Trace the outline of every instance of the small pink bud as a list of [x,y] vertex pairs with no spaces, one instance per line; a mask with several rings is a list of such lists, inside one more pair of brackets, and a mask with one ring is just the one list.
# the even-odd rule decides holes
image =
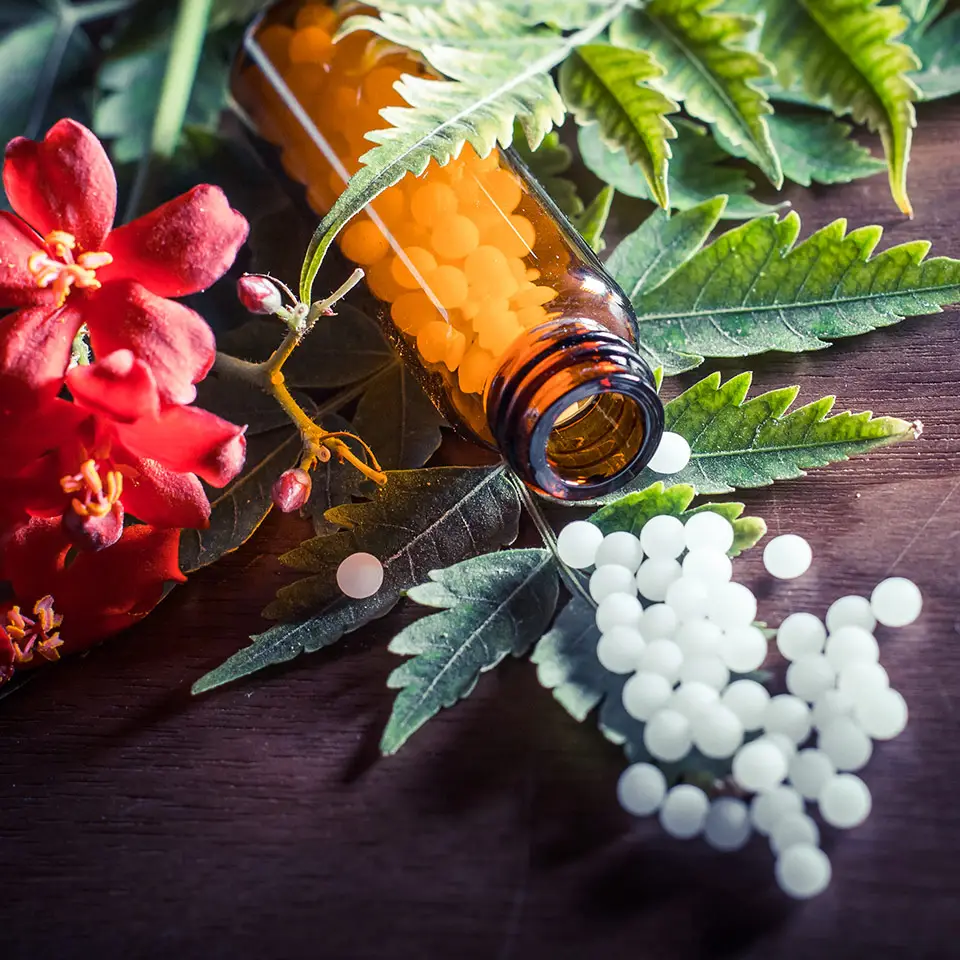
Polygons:
[[80,550],[95,552],[110,547],[119,540],[123,532],[124,510],[119,500],[112,504],[108,512],[98,516],[93,513],[81,514],[76,511],[73,505],[68,506],[63,515],[62,522],[64,530],[75,547]]
[[244,307],[250,312],[256,314],[276,314],[283,306],[282,296],[277,286],[268,277],[252,274],[245,274],[237,281],[237,291],[238,297]]
[[312,481],[310,475],[301,468],[291,468],[282,473],[273,485],[271,495],[273,504],[282,512],[289,513],[298,510],[304,506],[309,498],[312,487]]

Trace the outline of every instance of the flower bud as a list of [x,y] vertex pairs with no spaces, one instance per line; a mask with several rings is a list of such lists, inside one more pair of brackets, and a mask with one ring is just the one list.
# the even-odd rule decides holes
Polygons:
[[272,487],[271,495],[273,504],[284,513],[290,513],[303,507],[309,498],[312,487],[312,481],[310,475],[301,468],[291,468],[282,473]]
[[114,502],[108,512],[99,516],[92,514],[80,515],[72,505],[68,506],[63,515],[62,524],[64,530],[75,547],[80,550],[95,552],[111,546],[119,540],[123,532],[124,512],[121,501]]
[[237,282],[237,291],[238,297],[244,307],[250,312],[256,314],[276,314],[283,306],[282,295],[277,286],[268,277],[252,274],[244,274]]

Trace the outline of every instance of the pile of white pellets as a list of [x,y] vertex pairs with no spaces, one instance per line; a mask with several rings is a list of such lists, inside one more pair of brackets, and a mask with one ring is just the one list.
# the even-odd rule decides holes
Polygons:
[[[742,849],[754,831],[767,836],[776,859],[775,876],[780,888],[794,898],[812,898],[830,884],[831,862],[820,848],[818,823],[805,810],[805,802],[814,805],[822,821],[836,828],[856,828],[871,810],[871,793],[857,773],[870,759],[874,741],[895,738],[907,725],[907,708],[902,696],[890,687],[874,634],[877,624],[895,628],[913,622],[921,611],[921,593],[913,582],[897,576],[883,581],[866,597],[846,595],[830,606],[824,622],[809,612],[794,613],[784,620],[775,636],[779,651],[788,662],[785,694],[771,697],[764,684],[743,676],[757,670],[768,657],[768,638],[756,624],[757,602],[752,591],[732,579],[733,526],[715,511],[693,513],[685,523],[669,515],[654,516],[637,535],[627,532],[604,533],[588,520],[569,523],[558,536],[558,555],[570,568],[592,570],[588,588],[597,605],[598,659],[612,673],[630,675],[622,689],[623,707],[643,725],[643,743],[653,762],[634,763],[623,772],[617,789],[621,805],[636,817],[657,814],[665,832],[683,840],[701,835],[716,850]],[[713,799],[693,782],[669,786],[659,765],[682,761],[694,748],[707,758],[730,761],[730,774]],[[787,534],[770,540],[763,553],[766,570],[778,579],[792,579],[806,572],[813,554],[804,538]]]

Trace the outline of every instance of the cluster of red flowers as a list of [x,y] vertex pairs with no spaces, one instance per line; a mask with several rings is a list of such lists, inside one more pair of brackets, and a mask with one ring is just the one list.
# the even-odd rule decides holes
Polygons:
[[[180,529],[206,527],[211,508],[199,479],[221,487],[241,470],[245,451],[244,430],[190,404],[215,358],[214,335],[199,314],[171,299],[204,290],[228,270],[248,233],[248,224],[216,187],[201,185],[127,225],[113,229],[118,188],[109,159],[97,138],[81,124],[63,119],[39,143],[19,137],[8,144],[3,170],[4,190],[15,215],[0,212],[0,308],[17,308],[0,321],[0,578],[12,587],[12,598],[0,592],[0,684],[21,666],[31,666],[80,649],[135,622],[157,605],[168,582],[184,580],[177,561]],[[74,347],[78,333],[89,339],[93,362],[77,362]]]

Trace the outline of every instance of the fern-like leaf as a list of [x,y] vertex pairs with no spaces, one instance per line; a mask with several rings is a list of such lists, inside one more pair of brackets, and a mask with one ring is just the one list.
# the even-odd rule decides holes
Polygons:
[[913,214],[905,183],[915,117],[914,102],[919,92],[907,74],[919,68],[919,61],[909,47],[895,40],[909,24],[896,6],[878,6],[877,0],[765,0],[766,13],[761,34],[760,49],[776,66],[778,80],[787,90],[798,80],[813,99],[828,98],[833,109],[840,114],[849,113],[857,123],[865,123],[880,134],[888,161],[891,190],[894,200],[904,213]]
[[766,118],[772,111],[766,96],[751,81],[769,76],[772,70],[764,57],[746,48],[745,41],[757,24],[753,18],[716,11],[719,0],[652,0],[642,10],[629,12],[615,22],[611,30],[612,41],[619,45],[648,51],[666,69],[666,75],[650,81],[668,95],[683,102],[688,112],[699,119],[715,124],[727,138],[745,148],[752,159],[776,186],[782,185],[781,164],[769,135]]
[[442,166],[458,155],[466,142],[482,157],[486,156],[498,145],[510,147],[515,122],[519,122],[532,149],[537,147],[547,133],[565,117],[563,103],[549,73],[575,49],[595,39],[632,1],[617,0],[604,8],[590,23],[567,37],[545,28],[529,27],[521,18],[495,4],[482,14],[483,3],[463,4],[448,0],[438,8],[411,8],[402,14],[386,14],[380,19],[356,15],[345,22],[340,35],[367,29],[393,42],[418,50],[437,71],[451,79],[435,80],[406,76],[395,86],[410,107],[387,107],[380,113],[391,127],[367,135],[377,145],[360,158],[363,165],[318,227],[306,255],[301,276],[301,298],[309,302],[314,277],[325,254],[338,232],[360,209],[408,173],[420,176],[432,158]]
[[922,70],[911,77],[921,91],[922,100],[932,100],[939,99],[960,93],[960,10],[955,10],[932,23],[923,23],[919,35],[912,39],[912,45],[923,64]]
[[613,150],[623,150],[629,160],[642,170],[654,199],[664,210],[669,208],[667,169],[671,154],[668,139],[676,137],[676,130],[664,116],[679,109],[677,104],[646,82],[663,76],[664,71],[648,51],[621,48],[606,44],[591,44],[579,48],[563,63],[560,73],[560,89],[566,105],[581,125],[597,124],[604,143]]

